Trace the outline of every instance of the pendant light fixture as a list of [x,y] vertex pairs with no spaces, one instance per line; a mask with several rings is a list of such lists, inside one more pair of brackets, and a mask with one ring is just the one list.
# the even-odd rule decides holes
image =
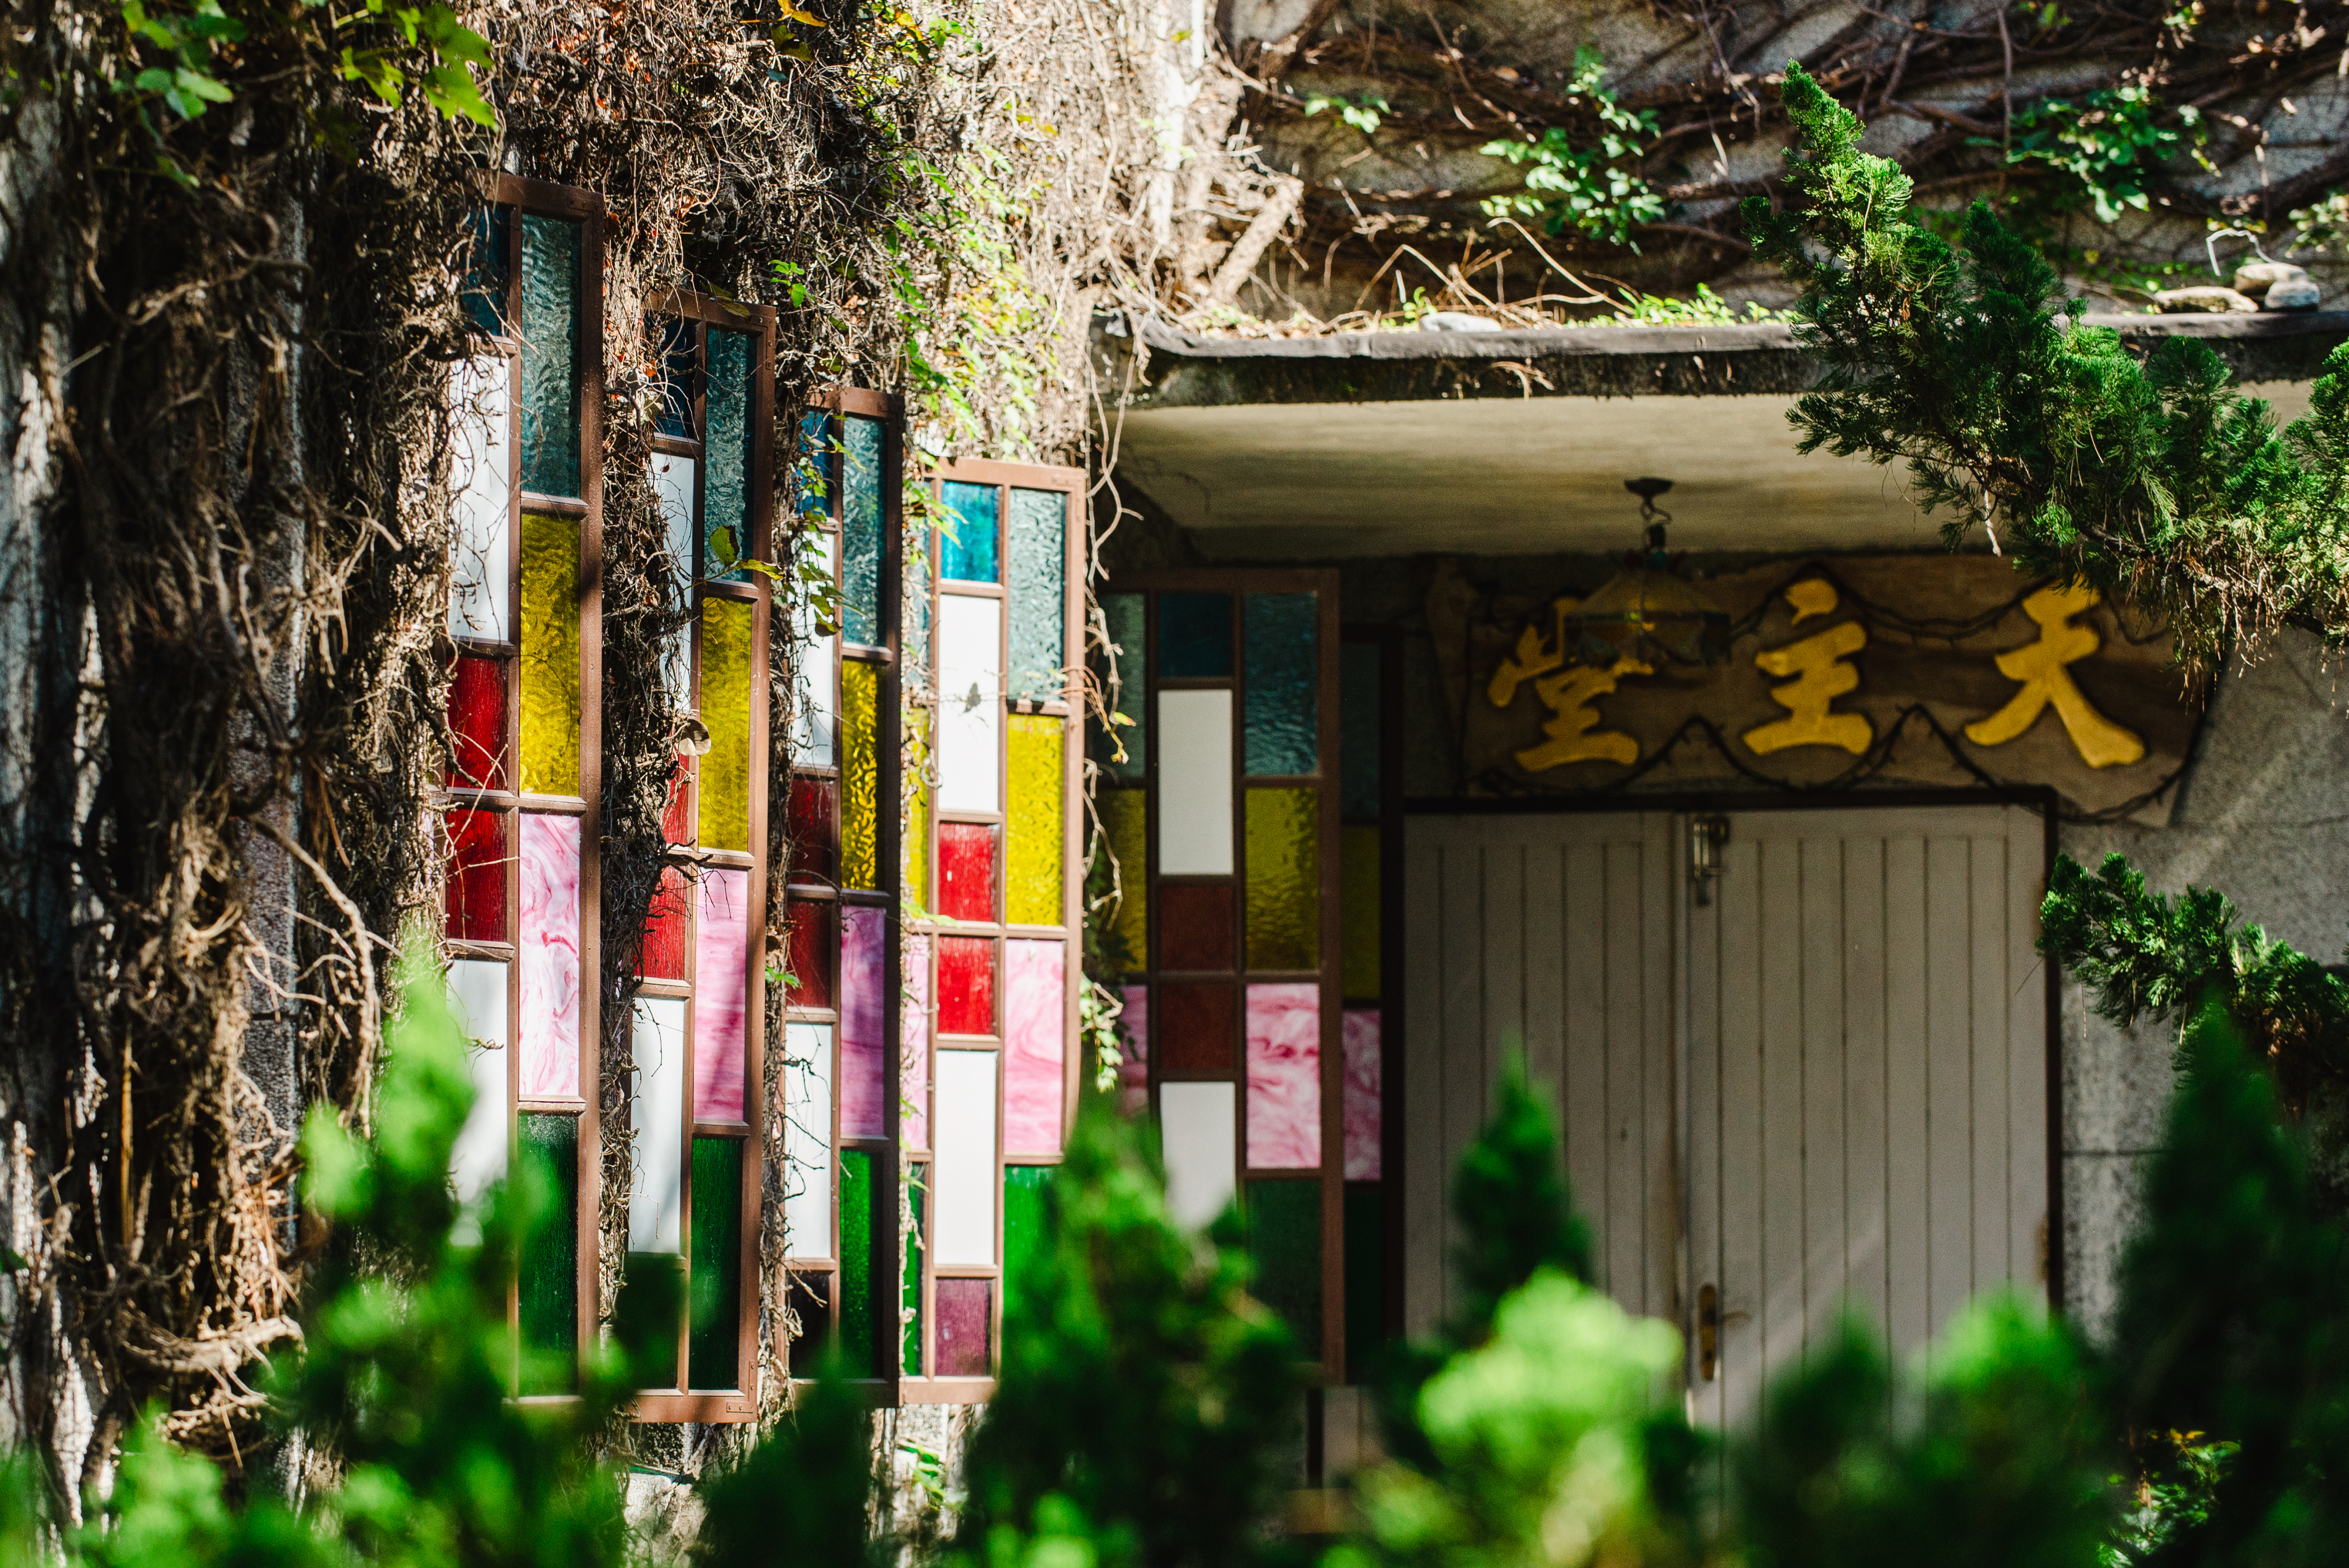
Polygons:
[[1666,531],[1671,516],[1655,501],[1673,486],[1671,480],[1644,477],[1624,480],[1626,490],[1640,499],[1644,551],[1625,552],[1624,568],[1565,618],[1584,662],[1603,665],[1626,657],[1653,664],[1662,660],[1684,665],[1711,665],[1726,658],[1730,639],[1730,616],[1679,574],[1677,559],[1666,553]]

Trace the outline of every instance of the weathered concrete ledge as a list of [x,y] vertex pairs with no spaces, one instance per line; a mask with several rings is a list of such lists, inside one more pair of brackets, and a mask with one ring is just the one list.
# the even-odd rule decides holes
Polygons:
[[[1404,331],[1285,339],[1226,339],[1198,336],[1152,318],[1112,318],[1095,324],[1095,343],[1114,358],[1130,353],[1135,341],[1148,351],[1146,370],[1135,379],[1131,406],[1139,409],[1294,403],[1370,403],[1560,397],[1686,397],[1798,393],[1816,385],[1822,367],[1784,325],[1568,327],[1465,334]],[[2088,323],[2117,328],[2125,342],[2147,349],[2165,336],[2207,341],[2245,384],[2313,380],[2331,349],[2349,339],[2349,311],[2216,315],[2090,315]]]

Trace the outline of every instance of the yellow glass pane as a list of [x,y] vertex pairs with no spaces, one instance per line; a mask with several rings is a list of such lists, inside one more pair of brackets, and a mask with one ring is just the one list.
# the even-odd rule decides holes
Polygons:
[[578,524],[571,519],[527,513],[523,518],[520,612],[517,619],[522,639],[520,671],[521,789],[526,792],[577,797],[579,792],[581,707]]
[[711,597],[704,600],[701,612],[699,712],[710,737],[710,748],[700,765],[698,841],[703,848],[747,852],[750,848],[750,724],[752,679],[752,639],[754,607],[746,601]]
[[879,674],[877,666],[859,660],[847,660],[842,665],[842,718],[841,880],[843,887],[878,891],[878,774],[877,726]]
[[1057,716],[1013,714],[1009,721],[1009,820],[1006,872],[1007,919],[1009,923],[1058,926],[1063,923],[1062,849],[1066,722]]
[[1250,971],[1312,970],[1319,964],[1319,790],[1311,789],[1264,789],[1246,791],[1246,961]]
[[1381,997],[1381,830],[1376,826],[1346,826],[1340,829],[1342,995],[1348,1001],[1373,1001]]
[[1122,957],[1112,954],[1112,963],[1123,969],[1138,971],[1145,967],[1147,960],[1147,791],[1141,789],[1112,789],[1100,791],[1097,806],[1109,849],[1117,861],[1123,900],[1109,933],[1125,949]]
[[905,885],[911,908],[925,912],[928,911],[929,799],[926,780],[929,755],[927,709],[908,711],[905,716],[904,776],[905,782]]

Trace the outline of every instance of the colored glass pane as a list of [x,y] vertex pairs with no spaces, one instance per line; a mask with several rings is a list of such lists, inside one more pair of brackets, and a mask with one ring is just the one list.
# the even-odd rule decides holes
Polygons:
[[706,867],[700,875],[700,902],[696,927],[694,1030],[694,1118],[699,1121],[740,1121],[745,1119],[745,1080],[750,964],[750,872],[746,870]]
[[580,787],[581,700],[578,526],[571,519],[527,513],[523,516],[520,623],[525,628],[520,663],[521,788],[524,792],[576,797]]
[[997,1260],[997,1203],[999,1181],[997,1161],[997,1052],[944,1047],[936,1053],[936,1088],[933,1192],[935,1263],[943,1267],[993,1265]]
[[1147,792],[1138,789],[1102,790],[1096,800],[1109,848],[1116,861],[1121,901],[1108,932],[1105,957],[1114,970],[1135,971],[1147,967],[1148,936]]
[[797,1331],[791,1339],[788,1356],[790,1376],[794,1378],[813,1378],[821,1373],[831,1338],[831,1312],[832,1275],[793,1270],[786,1275],[786,1306],[797,1324]]
[[575,1099],[579,1093],[581,819],[574,817],[525,812],[521,818],[518,913],[520,1005],[518,1062],[520,1093],[525,1098]]
[[1320,1165],[1321,1125],[1319,986],[1313,982],[1249,985],[1246,994],[1247,1068],[1247,1163],[1254,1170],[1310,1170]]
[[[1092,754],[1112,778],[1139,781],[1146,777],[1147,732],[1144,688],[1145,614],[1143,595],[1137,593],[1104,593],[1099,599],[1106,624],[1109,643],[1115,648],[1114,665],[1118,681],[1117,711],[1131,723],[1100,727],[1093,732]],[[1107,662],[1104,658],[1102,675],[1103,692],[1109,690]]]
[[1229,883],[1163,883],[1159,890],[1161,941],[1157,965],[1161,970],[1228,972],[1234,968],[1237,950],[1236,889]]
[[939,527],[939,561],[941,580],[993,583],[999,583],[999,492],[995,486],[947,481],[943,484],[942,504],[945,514]]
[[939,913],[955,920],[990,923],[996,919],[996,828],[990,824],[946,822],[939,825],[937,845],[939,870]]
[[1118,1074],[1119,1106],[1126,1116],[1139,1116],[1148,1106],[1150,1039],[1149,991],[1147,985],[1127,985],[1121,988],[1122,1010],[1117,1021],[1122,1030],[1121,1058]]
[[1343,995],[1351,1000],[1375,1001],[1381,994],[1381,830],[1374,826],[1348,825],[1340,828],[1340,923]]
[[905,552],[905,593],[902,608],[901,638],[907,669],[927,669],[930,660],[932,566],[930,548],[918,544]]
[[1006,864],[1006,918],[1009,923],[1057,926],[1064,923],[1062,864],[1067,724],[1061,717],[1047,715],[1011,715],[1009,719],[1009,815]]
[[522,1395],[568,1394],[576,1387],[578,1337],[577,1221],[578,1212],[578,1124],[575,1115],[524,1113],[518,1118],[520,1158],[533,1175],[544,1202],[520,1250],[519,1289]]
[[1244,713],[1246,769],[1249,775],[1309,775],[1318,772],[1318,598],[1311,593],[1252,593],[1246,596],[1246,698]]
[[1382,696],[1381,651],[1378,644],[1349,641],[1340,646],[1340,751],[1341,816],[1349,820],[1376,819],[1381,811]]
[[513,636],[511,616],[512,543],[512,358],[492,352],[451,366],[452,408],[450,489],[452,502],[451,577],[447,624],[451,637],[511,642]]
[[522,452],[523,489],[559,498],[580,495],[579,403],[577,356],[580,314],[580,230],[576,222],[533,214],[521,214],[523,263],[520,328],[523,369]]
[[844,1139],[881,1139],[885,1137],[885,932],[887,912],[873,906],[846,906],[842,909],[843,945],[840,985],[841,1051],[839,1068],[840,1130]]
[[1158,674],[1168,678],[1222,678],[1232,675],[1232,606],[1230,595],[1223,593],[1164,593],[1158,595]]
[[1255,1265],[1250,1292],[1288,1323],[1300,1352],[1308,1359],[1320,1356],[1322,1300],[1321,1259],[1321,1188],[1318,1181],[1288,1180],[1251,1181],[1247,1185],[1247,1212],[1248,1248]]
[[1236,867],[1232,797],[1234,764],[1232,727],[1234,695],[1229,689],[1161,690],[1157,695],[1157,773],[1156,871],[1159,875],[1230,875]]
[[785,1250],[788,1258],[830,1258],[833,1236],[831,1076],[833,1036],[830,1025],[793,1021],[786,1026],[782,1079],[783,1098]]
[[[626,1256],[615,1316],[615,1338],[623,1343],[636,1341],[644,1346],[632,1364],[640,1390],[670,1391],[680,1388],[677,1331],[687,1297],[685,1260],[674,1253],[631,1253]],[[651,1315],[664,1305],[667,1308],[657,1321]]]
[[1067,1037],[1066,943],[1060,939],[1033,940],[1013,939],[1005,943],[1004,1100],[1004,1148],[1013,1156],[1056,1156],[1061,1150],[1066,1085],[1064,1043]]
[[1366,1381],[1367,1370],[1377,1365],[1385,1338],[1384,1193],[1381,1185],[1349,1185],[1344,1191],[1344,1300],[1347,1381]]
[[687,1004],[682,998],[639,996],[634,1002],[630,1044],[633,1070],[627,1110],[629,1136],[628,1252],[631,1257],[651,1254],[677,1255],[682,1249],[682,1204],[684,1191],[685,1096],[688,1072]]
[[1319,964],[1319,792],[1309,788],[1247,790],[1246,810],[1246,948],[1247,967],[1253,970],[1311,970]]
[[928,710],[919,709],[900,715],[905,764],[901,776],[905,799],[905,829],[901,849],[904,861],[904,892],[906,902],[914,911],[928,911],[930,844],[929,836],[930,794],[926,781],[928,756]]
[[796,777],[792,780],[789,805],[790,880],[794,882],[828,882],[833,876],[837,859],[834,812],[835,784],[827,779]]
[[995,1282],[989,1279],[946,1277],[936,1280],[936,1376],[979,1377],[991,1375],[990,1337]]
[[995,1032],[995,945],[993,938],[947,936],[939,938],[938,981],[938,1028],[943,1034],[991,1035]]
[[1049,1244],[1049,1189],[1054,1167],[1044,1165],[1007,1165],[1004,1171],[1003,1205],[1005,1307],[1007,1320],[1016,1315],[1028,1284],[1027,1276]]
[[[664,519],[667,549],[674,573],[672,604],[681,609],[691,604],[694,586],[699,577],[698,526],[696,521],[696,461],[693,458],[656,451],[647,458],[653,486]],[[695,628],[683,617],[665,640],[661,655],[662,685],[673,706],[683,709],[692,706],[692,643]]]
[[1233,985],[1224,983],[1165,983],[1158,985],[1154,1033],[1162,1067],[1179,1071],[1229,1071],[1236,1064]]
[[698,437],[692,419],[698,352],[698,330],[694,323],[674,318],[655,318],[648,324],[650,335],[655,339],[659,397],[655,417],[657,433],[689,441]]
[[840,523],[843,544],[842,596],[842,633],[850,643],[878,645],[884,636],[879,592],[885,515],[885,431],[879,420],[850,417],[842,420],[843,435]]
[[941,711],[938,751],[939,804],[941,810],[991,812],[999,810],[1000,694],[1000,600],[947,593],[940,599],[939,699]]
[[1066,538],[1067,499],[1060,490],[1011,490],[1006,582],[1009,602],[1009,696],[1015,700],[1061,701],[1065,689]]
[[1168,1214],[1182,1225],[1195,1229],[1206,1226],[1224,1212],[1236,1194],[1236,1090],[1231,1082],[1164,1082],[1159,1088],[1159,1132],[1167,1182]]
[[871,1151],[844,1148],[841,1155],[840,1235],[841,1294],[839,1326],[843,1360],[849,1376],[862,1377],[878,1376],[877,1355],[881,1339],[877,1312],[874,1244],[876,1237],[891,1228],[876,1224],[878,1189]]
[[785,906],[789,934],[788,958],[792,980],[788,995],[790,1006],[825,1009],[833,1006],[834,903],[793,901]]
[[841,827],[841,885],[848,888],[879,891],[879,779],[878,725],[880,678],[877,665],[853,659],[843,664],[843,752]]
[[645,978],[682,981],[686,978],[686,954],[692,890],[681,867],[665,866],[648,910],[639,971]]
[[699,760],[698,841],[705,849],[747,851],[750,847],[750,743],[755,606],[748,601],[714,597],[705,598],[701,610],[699,713],[709,735],[709,749]]
[[495,942],[507,941],[507,871],[512,861],[506,843],[507,815],[495,810],[450,810],[446,818],[451,850],[445,892],[447,936],[457,940]]
[[694,836],[694,812],[693,789],[694,758],[680,754],[674,759],[663,819],[664,842],[674,845],[691,845]]
[[900,1027],[901,1101],[900,1142],[908,1149],[927,1149],[929,1134],[929,1105],[931,938],[920,933],[905,936],[903,959],[904,990],[901,999]]
[[1348,1181],[1379,1180],[1382,1173],[1382,1018],[1377,1008],[1346,1008],[1341,1015],[1343,1087],[1343,1175]]
[[923,1376],[924,1318],[923,1314],[923,1236],[928,1171],[926,1166],[918,1163],[908,1166],[906,1196],[910,1222],[905,1239],[898,1314],[903,1325],[901,1371],[907,1377]]
[[738,564],[754,549],[750,492],[751,375],[754,340],[746,334],[711,328],[708,335],[708,373],[706,386],[704,459],[706,469],[702,521],[707,573],[713,579],[741,581],[744,573]]
[[[794,672],[792,728],[794,761],[802,766],[830,766],[834,764],[837,729],[834,683],[836,651],[834,637],[821,627],[812,598],[802,600],[796,610],[793,634]],[[812,537],[812,548],[802,548],[801,562],[830,571],[835,541],[825,533]]]
[[692,1210],[688,1295],[690,1312],[688,1347],[688,1387],[703,1389],[733,1389],[740,1386],[740,1346],[741,1333],[741,1222],[744,1140],[727,1137],[696,1137],[692,1141]]
[[484,335],[500,335],[505,332],[511,262],[509,236],[512,209],[492,206],[475,208],[468,213],[465,275],[460,298],[470,325]]
[[831,517],[830,499],[836,487],[838,444],[832,416],[823,411],[807,411],[801,417],[797,429],[798,445],[789,478],[792,511],[803,521],[819,527]]

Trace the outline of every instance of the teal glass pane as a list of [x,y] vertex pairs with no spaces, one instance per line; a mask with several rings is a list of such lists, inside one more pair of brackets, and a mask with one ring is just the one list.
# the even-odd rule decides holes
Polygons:
[[1067,500],[1062,492],[1016,489],[1010,490],[1007,584],[1009,601],[1009,697],[1057,702],[1065,687],[1066,525]]
[[1380,816],[1382,799],[1380,773],[1381,745],[1381,649],[1376,643],[1349,642],[1340,645],[1340,777],[1341,817],[1347,820],[1372,820]]
[[1250,775],[1309,775],[1318,772],[1318,613],[1316,594],[1307,593],[1252,593],[1246,596],[1246,686],[1244,720],[1246,770]]
[[1004,1168],[1003,1226],[1004,1230],[1005,1313],[1008,1323],[1019,1307],[1022,1291],[1029,1286],[1029,1274],[1048,1245],[1048,1191],[1054,1167],[1009,1165]]
[[577,1315],[578,1121],[574,1115],[523,1113],[519,1118],[519,1157],[544,1203],[523,1242],[519,1266],[519,1314],[521,1335],[521,1394],[528,1395],[569,1394],[576,1389],[578,1346]]
[[522,453],[523,489],[532,492],[567,498],[580,495],[579,407],[576,367],[580,306],[580,232],[576,222],[523,213],[523,284],[521,307]]
[[742,581],[745,573],[738,565],[750,552],[749,492],[750,464],[750,384],[753,340],[746,334],[713,329],[709,332],[705,412],[704,508],[705,572],[715,580]]
[[740,1231],[743,1140],[719,1137],[695,1137],[691,1158],[692,1193],[689,1289],[688,1387],[702,1389],[731,1390],[739,1387],[741,1316]]
[[693,414],[698,355],[696,325],[678,319],[652,318],[647,325],[647,335],[654,339],[658,367],[660,400],[656,412],[656,428],[658,434],[688,440],[696,438]]
[[1300,1358],[1314,1359],[1321,1354],[1322,1285],[1321,1267],[1320,1184],[1317,1180],[1262,1180],[1247,1182],[1248,1245],[1255,1270],[1251,1293],[1287,1323],[1297,1341]]
[[471,327],[486,335],[502,335],[506,332],[507,287],[511,265],[509,234],[512,211],[502,207],[474,208],[467,219],[468,238],[466,273],[460,301]]
[[946,514],[940,524],[940,575],[943,580],[994,583],[999,583],[999,491],[993,486],[948,481],[942,484],[942,508]]
[[1366,1381],[1386,1338],[1384,1271],[1385,1222],[1382,1185],[1375,1182],[1348,1183],[1344,1195],[1344,1273],[1347,1382]]
[[[1140,781],[1146,777],[1146,735],[1148,705],[1144,699],[1145,618],[1143,595],[1137,593],[1107,593],[1100,596],[1109,641],[1116,649],[1116,666],[1121,688],[1116,697],[1117,710],[1133,723],[1115,727],[1115,745],[1101,728],[1091,731],[1093,759],[1112,778]],[[1104,692],[1107,688],[1107,669],[1102,671]],[[1123,758],[1117,756],[1122,745]]]
[[837,466],[836,440],[829,414],[810,411],[802,417],[799,428],[799,448],[791,476],[792,511],[819,526],[829,517],[830,499],[834,487]]
[[874,1264],[874,1253],[877,1189],[873,1155],[867,1150],[845,1149],[840,1153],[839,1236],[842,1289],[840,1329],[843,1371],[852,1377],[878,1377],[877,1362],[880,1341]]
[[1170,678],[1222,678],[1232,675],[1232,614],[1230,595],[1219,593],[1165,593],[1158,595],[1158,675]]
[[908,1198],[911,1212],[911,1230],[905,1239],[900,1307],[905,1323],[902,1347],[902,1370],[905,1376],[924,1375],[922,1300],[924,1219],[929,1168],[925,1163],[910,1166]]
[[885,515],[885,430],[880,421],[853,417],[844,419],[841,475],[843,634],[848,642],[878,645],[883,636],[879,600],[879,583]]

